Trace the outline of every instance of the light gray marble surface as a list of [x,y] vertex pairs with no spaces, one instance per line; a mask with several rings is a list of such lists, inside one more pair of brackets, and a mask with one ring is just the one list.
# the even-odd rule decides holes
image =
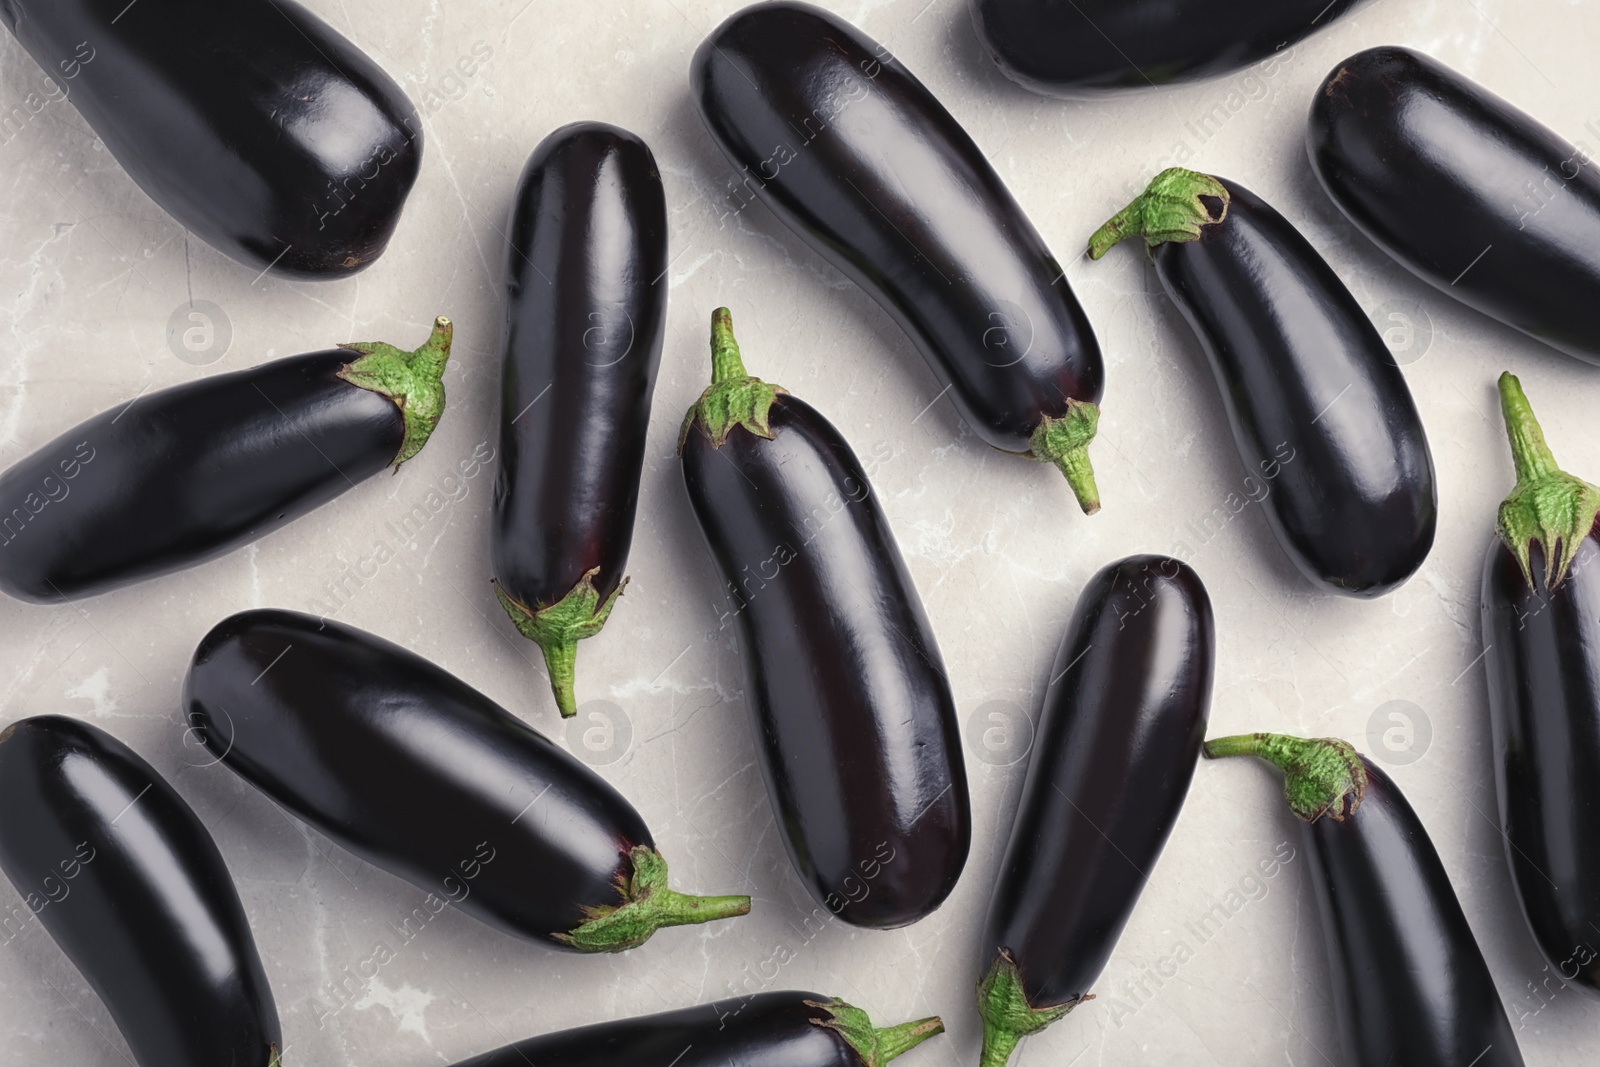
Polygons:
[[[576,5],[550,0],[311,0],[311,7],[376,57],[423,106],[427,143],[422,173],[388,254],[360,277],[327,285],[260,278],[186,235],[124,175],[69,103],[52,102],[0,145],[6,191],[0,223],[0,463],[21,457],[71,424],[137,393],[351,339],[417,343],[440,312],[457,322],[448,415],[422,456],[247,549],[188,572],[67,607],[0,603],[2,719],[55,711],[85,717],[130,742],[173,782],[218,838],[247,906],[282,1013],[291,1065],[444,1064],[525,1035],[762,988],[807,988],[852,999],[884,1023],[941,1012],[951,1031],[911,1055],[928,1067],[976,1062],[976,937],[1024,765],[1007,765],[997,724],[1035,713],[1055,645],[1085,579],[1109,560],[1137,550],[1178,551],[1209,583],[1220,632],[1213,728],[1345,735],[1372,752],[1408,717],[1414,751],[1378,751],[1425,820],[1492,967],[1530,1065],[1591,1064],[1600,1045],[1600,1005],[1552,983],[1518,916],[1495,821],[1478,614],[1479,568],[1511,473],[1492,385],[1501,368],[1520,373],[1559,457],[1574,471],[1600,478],[1595,371],[1442,298],[1381,255],[1338,215],[1310,177],[1301,138],[1311,91],[1335,61],[1373,43],[1404,43],[1436,54],[1589,148],[1600,151],[1600,9],[1593,0],[1379,0],[1261,70],[1114,101],[1062,103],[1021,92],[981,59],[962,0],[830,4],[891,48],[966,125],[1063,261],[1104,345],[1109,378],[1095,458],[1106,509],[1085,519],[1055,471],[991,452],[966,431],[907,341],[878,307],[757,206],[726,218],[731,170],[704,133],[687,94],[689,56],[735,0]],[[735,647],[716,627],[717,582],[684,497],[673,442],[680,414],[707,381],[706,319],[718,303],[733,307],[749,368],[807,398],[878,462],[873,478],[942,644],[966,732],[975,816],[973,851],[960,887],[937,914],[908,930],[799,932],[810,903],[786,861],[753,759]],[[422,894],[305,830],[191,745],[177,718],[180,680],[196,640],[224,615],[254,605],[320,611],[383,634],[438,662],[587,756],[643,810],[683,889],[753,894],[750,918],[660,934],[638,952],[586,959],[523,945],[449,911],[404,945],[392,930]],[[494,446],[504,222],[517,173],[534,145],[560,123],[599,118],[637,130],[655,149],[666,184],[672,229],[671,308],[627,591],[605,632],[580,650],[581,729],[564,731],[526,645],[500,614],[486,578],[491,467],[466,480],[451,475],[475,448]],[[1197,346],[1136,253],[1092,265],[1075,255],[1092,229],[1180,151],[1196,166],[1246,182],[1298,225],[1400,345],[1437,461],[1441,527],[1431,559],[1401,590],[1372,604],[1327,596],[1299,579],[1252,505],[1205,541],[1190,528],[1242,489],[1243,472]],[[1184,812],[1091,1003],[1023,1048],[1020,1064],[1338,1064],[1324,954],[1303,855],[1264,881],[1250,876],[1295,831],[1265,768],[1202,765]],[[36,922],[0,948],[0,1065],[121,1065],[128,1055],[104,1008]],[[214,302],[232,327],[226,356],[204,368],[177,358],[167,342],[168,317],[191,299]],[[45,88],[42,72],[9,36],[0,42],[0,111]],[[373,578],[348,580],[382,541],[395,551]],[[1218,902],[1234,909],[1207,940],[1193,929]],[[406,538],[396,526],[420,502],[431,517]],[[370,980],[355,977],[381,945],[393,953]],[[21,905],[10,886],[0,886],[0,911]]]

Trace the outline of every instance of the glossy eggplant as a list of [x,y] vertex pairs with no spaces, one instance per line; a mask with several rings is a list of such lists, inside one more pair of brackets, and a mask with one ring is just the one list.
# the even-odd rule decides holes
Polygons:
[[212,629],[195,651],[182,698],[189,726],[218,759],[288,810],[355,854],[429,892],[430,905],[450,903],[507,934],[579,951],[619,951],[642,945],[656,929],[742,915],[750,909],[747,896],[692,897],[667,888],[667,867],[639,813],[598,775],[485,696],[431,663],[377,636],[312,616],[277,610],[254,610],[233,615]]
[[0,866],[31,910],[102,999],[141,1067],[278,1067],[282,1037],[273,997],[236,888],[209,832],[176,791],[138,754],[101,729],[71,718],[49,715],[20,720],[0,732]]
[[362,269],[384,252],[420,167],[421,118],[397,84],[357,47],[294,0],[178,0],[132,5],[123,0],[0,0],[0,19],[71,100],[127,174],[178,223],[223,253],[256,270],[303,278],[342,278]]
[[736,624],[746,680],[745,695],[767,790],[793,865],[817,902],[849,924],[882,928],[907,925],[930,914],[952,891],[967,857],[971,835],[969,795],[950,685],[928,619],[862,466],[840,433],[809,405],[745,373],[725,307],[712,320],[713,383],[690,409],[678,442],[689,499],[726,587],[728,606],[720,625]]
[[1345,1063],[1358,1067],[1522,1067],[1523,1059],[1494,982],[1442,864],[1420,820],[1390,777],[1343,741],[1261,733],[1210,740],[1203,749],[1208,758],[1255,755],[1284,771],[1286,800],[1299,821],[1301,841],[1309,859],[1332,975],[1332,989]]
[[997,449],[1051,461],[1063,471],[1085,512],[1098,510],[1099,498],[1087,449],[1097,426],[1104,374],[1098,342],[1058,263],[978,147],[931,93],[886,49],[837,16],[806,4],[783,0],[751,6],[730,17],[698,47],[691,72],[693,94],[712,137],[740,172],[735,212],[758,196],[811,247],[870,294],[907,334],[948,389],[960,414],[980,438]]
[[1280,51],[1324,28],[1361,4],[1363,0],[1281,0],[1266,4],[1253,0],[992,0],[971,0],[971,12],[978,37],[989,56],[1008,77],[1036,93],[1070,98],[1099,96],[1114,92],[1160,86],[1217,76],[1263,61],[1264,73],[1273,76]]
[[623,587],[635,516],[653,389],[660,358],[666,307],[667,227],[664,191],[653,155],[641,138],[614,126],[587,121],[558,128],[536,148],[520,177],[508,244],[506,336],[502,369],[501,462],[495,487],[492,550],[497,597],[520,632],[541,646],[560,713],[570,717],[577,711],[573,680],[577,641],[600,631]]
[[621,1019],[532,1038],[462,1061],[454,1067],[631,1067],[648,1064],[688,1067],[880,1067],[944,1029],[938,1016],[876,1030],[865,1012],[837,998],[823,998],[814,993],[782,991],[762,993],[643,1017]]
[[441,379],[449,354],[452,324],[441,316],[424,346],[410,353],[382,343],[357,343],[293,357],[136,397],[71,429],[0,474],[0,588],[13,597],[40,602],[92,595],[209,560],[264,536],[314,509],[383,469],[397,467],[422,449],[442,413],[446,397]]
[[1486,556],[1482,582],[1482,627],[1495,757],[1499,811],[1506,852],[1522,911],[1543,954],[1562,979],[1593,995],[1600,995],[1600,796],[1600,570],[1599,487],[1560,471],[1516,377],[1503,373],[1498,384],[1516,471],[1516,486],[1499,509],[1496,538]]
[[1422,422],[1401,371],[1372,322],[1322,257],[1282,215],[1241,185],[1174,167],[1157,176],[1146,191],[1092,237],[1088,254],[1096,260],[1119,241],[1141,237],[1150,251],[1157,277],[1196,335],[1213,371],[1250,487],[1271,483],[1262,507],[1279,544],[1305,577],[1335,592],[1373,598],[1396,588],[1421,566],[1433,544],[1438,513],[1433,463]]
[[1600,178],[1588,153],[1487,90],[1428,56],[1400,47],[1379,47],[1358,53],[1337,66],[1318,89],[1310,115],[1308,146],[1312,169],[1325,191],[1355,226],[1407,269],[1451,297],[1579,359],[1600,364],[1600,316],[1595,313],[1596,292],[1600,292]]
[[1195,770],[1208,719],[1216,647],[1210,598],[1194,570],[1172,557],[1141,554],[1104,567],[1087,584],[1055,657],[1016,814],[985,924],[977,1007],[983,1023],[982,1067],[1004,1067],[1021,1038],[1045,1028],[1090,997],[1090,988],[1103,969],[1178,816]]

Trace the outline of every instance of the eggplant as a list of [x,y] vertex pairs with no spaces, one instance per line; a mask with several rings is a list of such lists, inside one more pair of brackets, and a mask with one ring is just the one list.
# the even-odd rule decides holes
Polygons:
[[1600,917],[1600,629],[1600,569],[1593,566],[1600,543],[1600,488],[1564,472],[1558,466],[1516,377],[1503,373],[1498,385],[1516,472],[1516,485],[1499,509],[1496,535],[1484,562],[1481,604],[1500,820],[1507,858],[1523,914],[1542,953],[1564,980],[1592,995],[1600,995],[1600,959],[1595,948]]
[[1238,183],[1172,167],[1091,237],[1088,255],[1097,260],[1122,239],[1143,238],[1164,291],[1181,310],[1210,362],[1242,462],[1251,478],[1264,477],[1275,489],[1261,503],[1281,548],[1308,579],[1336,593],[1376,598],[1399,586],[1420,567],[1432,547],[1438,518],[1432,454],[1403,373],[1365,312],[1309,242],[1277,211]]
[[1302,845],[1308,855],[1325,939],[1344,1062],[1359,1067],[1522,1067],[1523,1058],[1487,966],[1427,831],[1397,786],[1385,773],[1343,740],[1258,733],[1210,740],[1203,749],[1208,759],[1252,754],[1284,771],[1286,800],[1299,822]]
[[1594,313],[1595,292],[1600,291],[1600,178],[1586,149],[1575,145],[1469,79],[1424,54],[1393,46],[1368,49],[1341,62],[1321,84],[1311,109],[1307,140],[1311,167],[1323,189],[1354,226],[1408,270],[1446,294],[1569,355],[1600,365],[1600,317]]
[[699,46],[692,63],[692,90],[707,128],[725,155],[742,173],[739,190],[749,189],[818,253],[877,300],[918,348],[976,435],[997,449],[1050,461],[1062,470],[1086,514],[1099,510],[1099,497],[1087,448],[1097,429],[1104,374],[1098,342],[1060,266],[981,151],[932,94],[885,48],[836,16],[811,5],[784,1],[749,6],[727,19]]
[[42,602],[93,595],[210,560],[282,527],[385,468],[397,468],[423,448],[444,409],[443,379],[453,325],[441,316],[424,346],[408,353],[383,343],[354,343],[197,380],[143,396],[103,412],[61,435],[0,474],[0,590],[19,599]]
[[1090,988],[1107,962],[1181,809],[1197,763],[1208,720],[1216,649],[1211,599],[1194,570],[1170,556],[1138,555],[1105,566],[1086,585],[1055,657],[1018,806],[984,927],[977,1007],[983,1024],[982,1067],[1004,1067],[1021,1038],[1051,1024],[1090,998]]
[[1357,8],[1365,0],[1278,0],[1272,3],[1242,0],[971,0],[971,15],[982,48],[1008,78],[1037,93],[1068,98],[1085,98],[1218,76],[1267,59]]
[[45,715],[16,721],[0,732],[0,867],[34,914],[103,1001],[141,1067],[279,1067],[282,1036],[274,1000],[239,897],[222,856],[201,820],[159,773],[130,748],[98,727],[63,716]]
[[53,80],[67,81],[71,100],[127,174],[185,229],[251,269],[304,279],[343,278],[368,266],[385,250],[421,164],[421,117],[396,83],[362,51],[295,0],[170,0],[136,5],[123,0],[3,0],[0,19]]
[[644,1064],[680,1067],[880,1067],[944,1029],[938,1016],[875,1030],[866,1012],[836,998],[827,999],[810,992],[769,992],[642,1017],[615,1020],[531,1038],[460,1062],[455,1067],[633,1067]]
[[846,923],[879,929],[908,925],[933,912],[953,890],[971,846],[970,801],[953,698],[935,637],[883,512],[858,459],[838,431],[811,406],[745,372],[726,307],[712,316],[713,382],[688,412],[678,442],[689,500],[725,585],[729,606],[719,623],[735,622],[745,673],[745,697],[767,790],[793,866],[816,901]]
[[693,924],[745,914],[751,904],[748,896],[694,897],[667,888],[667,867],[639,813],[609,784],[554,743],[466,684],[421,657],[370,633],[293,611],[251,610],[225,618],[206,635],[193,654],[182,697],[188,726],[215,756],[256,788],[344,848],[500,930],[521,938],[580,952],[621,951],[641,945],[660,927]]
[[519,180],[508,242],[507,321],[502,369],[501,462],[495,485],[492,548],[496,594],[518,631],[541,646],[558,708],[564,717],[575,715],[574,675],[577,641],[600,631],[626,583],[625,570],[634,524],[653,389],[660,360],[666,307],[667,229],[664,190],[653,155],[641,138],[614,126],[585,121],[558,128],[535,149]]

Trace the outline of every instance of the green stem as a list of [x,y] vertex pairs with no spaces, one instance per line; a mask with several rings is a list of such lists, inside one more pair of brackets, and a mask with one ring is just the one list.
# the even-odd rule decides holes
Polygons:
[[1044,1029],[1093,996],[1088,993],[1061,1004],[1036,1007],[1028,1002],[1019,970],[1009,950],[1002,949],[977,988],[978,1009],[983,1025],[983,1042],[979,1067],[1005,1067],[1021,1038]]
[[1498,383],[1504,419],[1516,473],[1516,485],[1499,507],[1496,532],[1517,558],[1531,589],[1534,585],[1530,556],[1532,543],[1539,543],[1544,559],[1544,583],[1549,590],[1563,582],[1582,541],[1594,528],[1600,513],[1600,487],[1560,470],[1517,378],[1508,372],[1501,375]]
[[401,447],[391,466],[397,467],[414,456],[423,448],[437,424],[445,408],[445,393],[442,378],[450,354],[453,326],[449,318],[438,316],[427,341],[416,350],[405,351],[383,342],[346,343],[338,347],[362,354],[339,371],[339,377],[353,385],[387,396],[400,408],[405,426]]
[[[1150,249],[1167,242],[1186,242],[1198,239],[1204,226],[1222,222],[1226,217],[1231,198],[1227,188],[1213,176],[1174,167],[1159,173],[1141,194],[1094,233],[1089,241],[1088,256],[1097,261],[1122,240],[1141,236]],[[1220,210],[1214,217],[1202,197],[1221,201]]]
[[1031,455],[1035,458],[1053,463],[1062,471],[1085,514],[1093,514],[1100,510],[1100,500],[1088,449],[1097,432],[1099,409],[1094,403],[1067,398],[1067,413],[1059,417],[1044,416],[1030,439]]
[[881,1067],[931,1037],[944,1031],[943,1021],[937,1015],[884,1028],[874,1028],[866,1012],[836,997],[828,1002],[806,1001],[807,1005],[827,1013],[827,1019],[812,1019],[814,1025],[835,1031],[853,1048],[865,1067]]
[[269,1045],[269,1058],[268,1067],[282,1067],[282,1062],[279,1050],[276,1045]]
[[774,435],[770,425],[770,408],[776,397],[788,391],[747,374],[732,329],[731,312],[723,306],[712,313],[711,338],[713,372],[712,383],[689,409],[680,429],[678,448],[681,453],[691,431],[697,424],[715,448],[720,448],[734,428],[741,426],[756,436],[771,439]]
[[618,952],[637,947],[647,941],[658,928],[696,924],[748,914],[751,902],[748,896],[693,896],[670,889],[667,884],[667,863],[655,849],[647,846],[635,846],[629,853],[630,872],[618,875],[616,888],[623,901],[619,904],[585,908],[585,921],[569,932],[555,934],[556,939],[578,951],[591,952]]
[[1312,822],[1325,815],[1339,822],[1356,813],[1363,799],[1367,782],[1366,766],[1362,758],[1349,743],[1335,738],[1309,739],[1274,733],[1256,733],[1219,738],[1204,743],[1203,754],[1212,759],[1244,755],[1259,757],[1284,772],[1284,793],[1291,809],[1303,821]]
[[534,609],[507,594],[496,579],[493,583],[499,602],[523,636],[537,643],[543,652],[553,694],[562,717],[571,718],[576,714],[575,681],[576,646],[578,641],[599,633],[629,580],[624,578],[602,604],[593,580],[600,570],[597,566],[584,573],[578,583],[554,604]]

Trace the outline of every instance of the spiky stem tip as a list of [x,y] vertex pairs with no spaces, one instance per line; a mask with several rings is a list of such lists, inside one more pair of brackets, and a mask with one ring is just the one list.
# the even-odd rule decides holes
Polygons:
[[[1087,251],[1091,260],[1098,260],[1117,244],[1132,237],[1143,237],[1149,250],[1165,242],[1186,242],[1198,239],[1204,227],[1222,222],[1226,217],[1231,199],[1228,189],[1215,177],[1174,166],[1158,174],[1141,194],[1104,224],[1090,239]],[[1202,197],[1220,201],[1220,208],[1214,216]]]
[[1093,998],[1093,994],[1084,994],[1064,1003],[1037,1007],[1029,1003],[1018,967],[1008,949],[1002,949],[977,987],[978,1010],[983,1026],[983,1041],[979,1067],[1005,1067],[1022,1038],[1046,1028],[1084,1002]]
[[1058,417],[1044,416],[1030,438],[1031,455],[1035,458],[1053,463],[1066,478],[1084,513],[1091,515],[1100,510],[1100,500],[1088,448],[1096,434],[1100,413],[1095,403],[1068,398],[1066,413]]
[[496,579],[492,582],[499,602],[521,634],[538,644],[543,653],[553,694],[562,718],[571,718],[576,714],[575,665],[577,642],[600,632],[629,580],[626,576],[602,603],[594,581],[601,568],[595,566],[582,575],[578,583],[554,604],[535,609],[510,596]]
[[883,1028],[875,1028],[866,1012],[838,998],[826,1002],[806,1001],[807,1005],[826,1013],[826,1019],[812,1019],[814,1025],[835,1031],[855,1050],[864,1067],[881,1067],[931,1037],[944,1032],[944,1025],[938,1015]]
[[404,432],[400,448],[391,465],[396,468],[420,452],[436,427],[445,407],[445,392],[442,379],[450,353],[453,331],[451,320],[441,315],[435,319],[429,339],[418,349],[405,351],[383,342],[357,342],[340,344],[340,348],[359,353],[360,357],[345,365],[337,375],[352,385],[386,396],[400,408],[404,424]]
[[680,429],[677,448],[681,453],[691,431],[697,424],[715,448],[720,448],[734,428],[741,426],[756,436],[771,439],[774,435],[770,425],[770,408],[776,397],[788,391],[747,374],[732,329],[731,312],[723,306],[712,313],[711,342],[713,373],[712,382],[689,409]]
[[1564,580],[1584,538],[1592,532],[1600,515],[1600,488],[1560,469],[1517,378],[1508,372],[1501,374],[1498,384],[1501,405],[1516,473],[1516,485],[1498,508],[1496,527],[1498,535],[1516,557],[1531,589],[1535,586],[1530,556],[1533,543],[1540,544],[1544,560],[1543,580],[1547,589],[1553,589]]
[[1355,814],[1363,800],[1367,783],[1366,765],[1359,753],[1348,742],[1335,738],[1306,738],[1263,732],[1214,739],[1205,743],[1202,753],[1211,759],[1243,755],[1259,757],[1284,772],[1284,792],[1291,810],[1304,821],[1313,822],[1325,815],[1339,822]]
[[667,863],[653,847],[635,845],[628,854],[628,869],[618,875],[616,885],[621,904],[584,908],[584,922],[569,932],[554,935],[557,941],[581,952],[620,952],[644,944],[659,928],[698,924],[748,914],[751,903],[749,896],[693,896],[669,889]]

